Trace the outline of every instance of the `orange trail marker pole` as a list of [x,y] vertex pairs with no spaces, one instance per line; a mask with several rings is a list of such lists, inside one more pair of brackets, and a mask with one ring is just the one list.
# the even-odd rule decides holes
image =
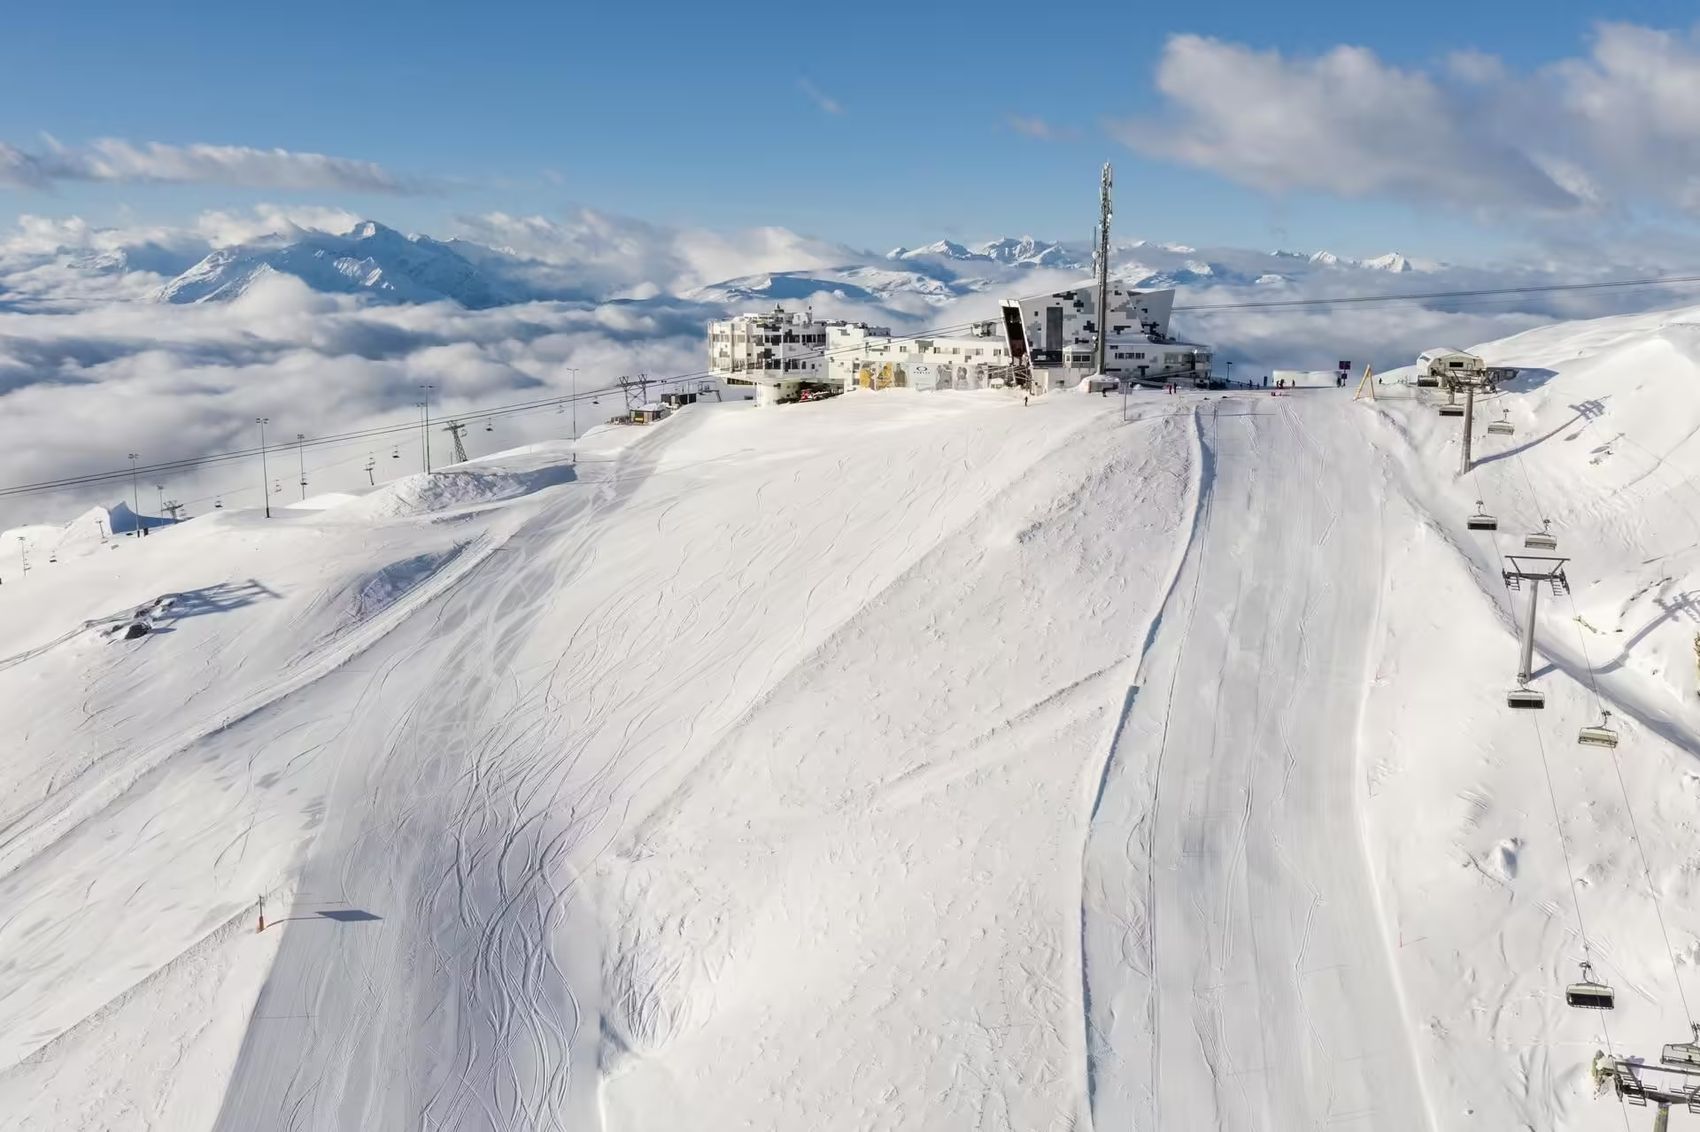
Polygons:
[[265,928],[264,903],[264,896],[259,897],[259,908],[257,932],[263,932]]

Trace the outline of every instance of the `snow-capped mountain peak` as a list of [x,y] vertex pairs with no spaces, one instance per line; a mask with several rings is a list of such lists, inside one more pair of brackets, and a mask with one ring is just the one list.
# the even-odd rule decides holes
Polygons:
[[165,285],[157,297],[162,301],[180,303],[230,300],[246,292],[256,280],[272,272],[296,276],[317,292],[362,293],[384,302],[424,302],[450,300],[474,310],[514,301],[514,296],[448,245],[425,236],[407,236],[376,221],[365,220],[343,234],[297,229],[246,243],[217,249]]
[[1406,257],[1396,252],[1391,252],[1380,256],[1364,260],[1359,264],[1363,267],[1397,273],[1405,273],[1415,270],[1411,261]]

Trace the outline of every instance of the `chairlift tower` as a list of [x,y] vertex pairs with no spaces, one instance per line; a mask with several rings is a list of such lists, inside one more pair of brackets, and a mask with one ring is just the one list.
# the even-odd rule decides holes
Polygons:
[[443,430],[451,435],[454,463],[465,463],[468,459],[462,436],[466,426],[455,420],[450,420]]
[[1473,429],[1474,399],[1476,387],[1474,382],[1465,384],[1465,402],[1462,426],[1462,436],[1460,476],[1468,475],[1471,469],[1471,448]]
[[1515,708],[1543,708],[1545,703],[1544,693],[1527,687],[1533,671],[1534,639],[1539,593],[1543,582],[1549,585],[1556,597],[1569,593],[1567,578],[1563,568],[1568,558],[1519,555],[1507,555],[1503,578],[1508,589],[1514,591],[1526,588],[1528,596],[1520,640],[1520,659],[1517,674],[1518,687],[1508,694],[1508,705]]
[[624,393],[628,418],[634,412],[648,402],[647,389],[648,380],[646,374],[642,373],[636,377],[622,375],[619,379],[619,383]]

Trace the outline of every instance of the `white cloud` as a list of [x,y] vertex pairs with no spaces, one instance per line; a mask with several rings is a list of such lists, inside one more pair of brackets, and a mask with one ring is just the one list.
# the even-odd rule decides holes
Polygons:
[[1174,36],[1166,44],[1156,77],[1166,108],[1154,118],[1112,123],[1112,134],[1143,154],[1208,169],[1271,193],[1303,189],[1348,197],[1399,199],[1506,215],[1566,215],[1649,202],[1692,210],[1700,198],[1700,46],[1695,37],[1617,23],[1597,27],[1586,55],[1519,74],[1494,55],[1474,50],[1453,51],[1432,70],[1399,68],[1362,47],[1340,46],[1316,56],[1296,57],[1192,35]]
[[783,228],[767,227],[731,233],[673,228],[586,208],[557,219],[535,215],[519,216],[498,212],[457,218],[458,235],[533,259],[543,268],[556,267],[572,279],[604,291],[619,290],[628,297],[644,298],[660,292],[680,292],[742,274],[827,267],[857,261],[862,254],[839,244],[811,239]]
[[1038,116],[1011,114],[1005,116],[1005,124],[1011,129],[1025,136],[1039,140],[1068,140],[1078,136],[1078,131],[1068,127],[1059,127]]
[[841,103],[825,93],[809,80],[805,78],[798,80],[798,88],[802,91],[823,111],[832,115],[842,115],[845,111]]
[[81,148],[68,147],[50,139],[35,153],[0,141],[0,187],[47,189],[61,182],[216,184],[256,188],[300,190],[322,189],[395,194],[422,191],[423,184],[395,175],[375,162],[286,150],[210,144],[172,145],[158,142],[136,143],[121,139],[98,139]]
[[265,236],[297,229],[313,229],[335,233],[346,233],[363,218],[342,208],[322,206],[283,206],[262,203],[245,212],[239,211],[211,210],[201,213],[194,222],[194,231],[214,247],[250,242]]
[[1339,47],[1315,58],[1295,59],[1199,36],[1185,35],[1170,38],[1157,71],[1157,83],[1170,105],[1162,120],[1118,123],[1113,131],[1126,144],[1146,154],[1208,168],[1252,186],[1273,191],[1312,189],[1353,197],[1384,196],[1469,206],[1531,205],[1549,209],[1573,209],[1580,202],[1517,145],[1495,135],[1491,125],[1428,75],[1392,67],[1364,48]]

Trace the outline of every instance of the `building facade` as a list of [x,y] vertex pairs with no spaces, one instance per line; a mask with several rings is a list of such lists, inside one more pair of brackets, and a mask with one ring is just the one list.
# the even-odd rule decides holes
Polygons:
[[1104,339],[1104,373],[1097,373],[1096,285],[1087,285],[1037,298],[1003,301],[1000,318],[978,323],[950,335],[894,336],[889,328],[838,320],[816,320],[811,311],[751,313],[709,323],[710,374],[728,385],[755,386],[758,404],[796,399],[807,388],[845,392],[902,388],[921,390],[993,388],[1025,381],[1035,393],[1084,385],[1094,389],[1128,380],[1155,386],[1175,382],[1207,382],[1211,376],[1211,351],[1207,346],[1175,340],[1168,330],[1174,290],[1141,292],[1112,280]]
[[845,391],[902,388],[921,390],[986,388],[1005,383],[1009,379],[1010,359],[1007,346],[993,321],[973,325],[965,333],[949,336],[893,337],[889,329],[845,322],[829,327],[827,356],[831,382]]
[[1121,280],[1111,280],[1102,375],[1096,373],[1095,354],[1099,330],[1096,324],[1097,290],[1095,283],[1031,299],[1007,300],[1002,303],[1004,332],[1011,357],[1028,362],[1035,391],[1072,387],[1095,378],[1111,384],[1125,379],[1152,385],[1181,381],[1209,381],[1212,355],[1208,346],[1176,340],[1168,331],[1175,293],[1172,289],[1140,293]]
[[759,403],[793,398],[806,386],[828,384],[826,351],[829,326],[842,324],[816,320],[811,311],[789,312],[778,306],[772,312],[741,314],[728,319],[709,322],[710,374],[727,385],[755,387]]

